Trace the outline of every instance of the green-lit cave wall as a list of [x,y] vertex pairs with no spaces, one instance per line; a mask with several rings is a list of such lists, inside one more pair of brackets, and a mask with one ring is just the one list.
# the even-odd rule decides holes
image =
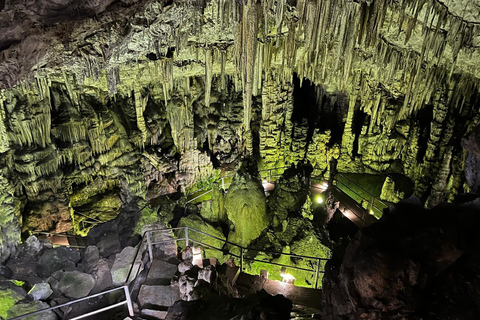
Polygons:
[[[211,176],[215,168],[228,168],[246,154],[259,158],[261,168],[281,167],[307,159],[313,164],[317,173],[327,173],[331,158],[338,159],[338,171],[361,173],[401,173],[414,181],[414,193],[431,206],[465,191],[464,165],[466,154],[460,142],[478,122],[479,28],[476,18],[453,3],[434,0],[370,1],[296,0],[201,1],[121,1],[115,5],[95,8],[97,15],[93,17],[79,9],[78,19],[40,19],[44,28],[33,29],[8,45],[3,44],[0,59],[0,161],[1,165],[0,254],[4,259],[19,240],[21,230],[53,230],[61,232],[77,227],[85,216],[103,221],[112,218],[122,203],[121,193],[129,193],[144,199],[187,188],[197,181]],[[8,23],[28,24],[8,12],[28,9],[8,2],[1,15]]]

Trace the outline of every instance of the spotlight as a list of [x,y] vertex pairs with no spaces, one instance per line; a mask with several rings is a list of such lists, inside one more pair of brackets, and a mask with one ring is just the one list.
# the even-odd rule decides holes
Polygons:
[[283,283],[294,284],[295,278],[290,274],[288,274],[286,273],[282,275],[283,281],[282,281]]
[[324,199],[320,196],[317,197],[317,202],[318,204],[322,204],[324,200],[322,200]]
[[374,215],[374,211],[372,210],[370,210],[369,213],[370,215]]

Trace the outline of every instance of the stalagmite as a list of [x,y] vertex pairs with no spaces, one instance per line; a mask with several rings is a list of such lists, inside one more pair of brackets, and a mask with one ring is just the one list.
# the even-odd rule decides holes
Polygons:
[[147,134],[147,129],[145,123],[144,114],[148,100],[148,96],[144,97],[142,97],[141,90],[140,88],[135,88],[134,92],[135,106],[136,113],[137,125],[139,129],[142,133],[143,138],[143,142],[147,141],[146,140]]

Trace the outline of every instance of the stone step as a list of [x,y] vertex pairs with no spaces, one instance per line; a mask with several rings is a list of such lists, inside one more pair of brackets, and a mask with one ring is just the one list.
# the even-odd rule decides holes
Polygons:
[[142,285],[139,292],[138,297],[138,302],[141,310],[146,309],[152,309],[166,311],[166,307],[167,308],[173,305],[175,301],[180,300],[180,292],[178,286],[164,285]]
[[168,312],[166,310],[146,309],[142,309],[141,312],[140,317],[147,320],[159,319],[162,320],[166,318]]
[[169,285],[171,280],[175,275],[177,271],[179,262],[175,257],[171,257],[168,261],[158,260],[154,260],[149,270],[145,284],[148,285]]

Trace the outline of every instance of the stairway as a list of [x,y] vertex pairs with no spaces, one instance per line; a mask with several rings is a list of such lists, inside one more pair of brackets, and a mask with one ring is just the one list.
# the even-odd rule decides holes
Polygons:
[[136,301],[138,306],[135,319],[141,320],[165,319],[168,308],[175,303],[175,301],[180,300],[180,294],[178,286],[171,285],[172,279],[176,275],[180,262],[177,258],[177,249],[175,239],[171,233],[165,232],[163,233],[153,233],[150,238],[152,245],[152,255],[153,261],[148,262],[148,271],[138,290],[138,295]]
[[180,261],[174,257],[170,257],[168,261],[157,259],[155,259],[151,265],[145,282],[140,288],[137,300],[140,312],[139,313],[140,317],[147,319],[164,319],[167,313],[168,307],[172,306],[177,300],[180,300],[180,294],[178,286],[171,285],[171,280],[176,274]]

